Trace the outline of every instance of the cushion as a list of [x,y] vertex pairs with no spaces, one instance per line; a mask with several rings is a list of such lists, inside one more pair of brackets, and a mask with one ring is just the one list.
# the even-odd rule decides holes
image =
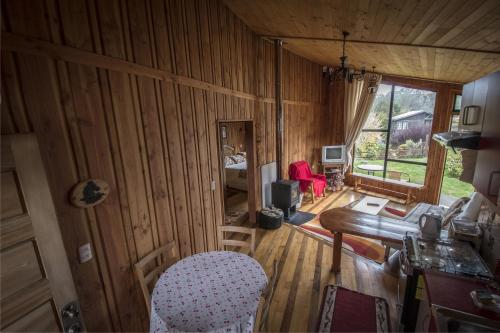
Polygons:
[[242,155],[236,154],[237,155],[232,155],[231,157],[235,162],[236,163],[242,163],[246,161],[246,157]]
[[462,209],[462,212],[455,219],[462,220],[477,221],[480,211],[483,198],[481,194],[477,192],[474,192],[471,197],[471,200],[464,205]]
[[224,165],[227,166],[235,164],[235,161],[229,156],[225,156],[224,161]]

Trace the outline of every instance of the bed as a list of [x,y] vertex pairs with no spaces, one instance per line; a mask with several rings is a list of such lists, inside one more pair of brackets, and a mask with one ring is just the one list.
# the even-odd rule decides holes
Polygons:
[[248,192],[247,168],[246,153],[240,152],[232,155],[230,154],[226,154],[224,159],[225,175],[225,183],[226,187],[238,190]]

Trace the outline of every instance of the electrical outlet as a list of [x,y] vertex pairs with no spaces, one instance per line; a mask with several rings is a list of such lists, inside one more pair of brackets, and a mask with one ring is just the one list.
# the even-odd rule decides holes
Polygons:
[[90,261],[93,257],[91,248],[90,243],[87,243],[79,247],[79,255],[80,263],[84,263]]

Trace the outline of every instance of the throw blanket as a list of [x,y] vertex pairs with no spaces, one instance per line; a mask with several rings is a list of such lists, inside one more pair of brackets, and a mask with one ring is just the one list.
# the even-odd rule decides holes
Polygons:
[[314,193],[317,197],[321,196],[323,191],[326,186],[326,176],[312,173],[308,163],[305,161],[301,161],[290,164],[289,169],[289,175],[290,179],[299,181],[299,184],[301,192],[307,192],[309,185],[312,185]]

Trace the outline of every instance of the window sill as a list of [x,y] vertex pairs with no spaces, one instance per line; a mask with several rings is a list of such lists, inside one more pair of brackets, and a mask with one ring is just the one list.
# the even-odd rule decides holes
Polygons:
[[375,180],[381,182],[393,184],[410,188],[417,189],[421,189],[425,186],[421,184],[417,184],[403,181],[399,181],[391,179],[368,175],[367,174],[355,173],[356,172],[349,174],[355,177],[367,179],[371,180]]

